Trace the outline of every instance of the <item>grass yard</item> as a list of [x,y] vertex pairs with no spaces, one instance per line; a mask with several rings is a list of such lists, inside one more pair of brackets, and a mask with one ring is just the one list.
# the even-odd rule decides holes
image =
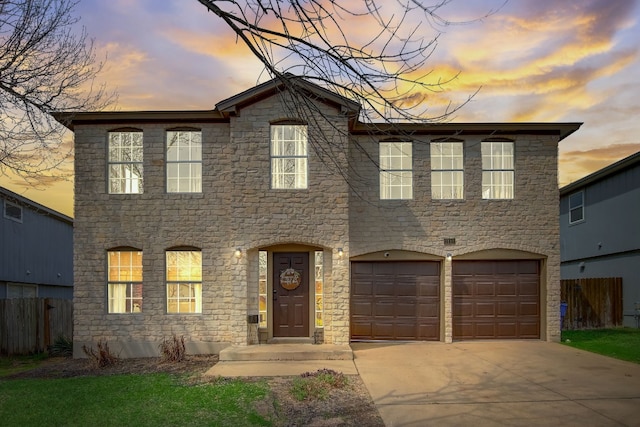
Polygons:
[[627,361],[640,364],[640,329],[630,328],[617,328],[613,329],[584,330],[568,331],[562,331],[562,343],[569,346]]
[[272,423],[253,410],[252,402],[266,397],[269,388],[264,382],[249,382],[238,380],[221,380],[209,383],[189,384],[188,378],[162,373],[158,374],[94,376],[53,379],[26,379],[0,380],[0,419],[3,425],[11,426],[28,425],[103,426],[152,426],[169,425],[192,426],[268,426]]

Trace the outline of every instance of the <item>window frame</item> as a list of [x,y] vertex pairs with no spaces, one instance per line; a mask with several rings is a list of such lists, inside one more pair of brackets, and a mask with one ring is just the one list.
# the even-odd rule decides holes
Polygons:
[[[464,141],[431,141],[430,147],[431,183],[431,198],[434,200],[464,200],[464,189],[465,182],[464,171],[464,162],[465,158]],[[454,168],[455,159],[459,157],[454,155],[453,150],[448,150],[450,155],[443,155],[443,147],[448,145],[451,146],[459,146],[460,150],[460,168]],[[450,176],[449,182],[455,181],[454,177],[458,175],[460,183],[459,186],[452,184],[448,185],[444,185],[442,179],[439,180],[440,185],[436,186],[435,179],[438,176]],[[434,147],[440,147],[440,156],[434,156]],[[450,197],[444,197],[444,188],[450,188]],[[459,189],[460,194],[459,197],[453,197],[456,189]],[[446,161],[448,161],[451,167],[447,168],[442,166]],[[439,194],[437,198],[435,188],[439,189]],[[436,160],[439,160],[440,166],[436,167]]]
[[[515,161],[516,157],[515,148],[515,142],[510,140],[486,140],[481,142],[482,180],[482,200],[515,200]],[[501,155],[495,157],[493,148],[495,144],[502,144]],[[507,184],[499,183],[494,185],[494,182],[503,180],[505,176],[510,176],[511,183]],[[511,156],[505,156],[504,149],[505,145],[510,145],[511,149]],[[497,188],[500,189],[500,193],[506,193],[506,195],[501,197],[495,194]],[[505,167],[505,159],[510,159],[511,167]],[[494,165],[494,159],[500,159],[500,165]],[[502,177],[498,180],[494,180],[495,173]],[[490,163],[489,167],[485,167],[487,159]],[[487,176],[491,177],[490,182],[487,182]],[[485,148],[486,146],[489,146],[487,154]],[[504,191],[510,188],[510,192]],[[488,189],[489,194],[485,195]]]
[[[144,135],[142,130],[134,129],[116,129],[108,132],[107,139],[107,194],[120,194],[124,195],[137,194],[144,194]],[[120,136],[120,143],[123,134],[131,134],[131,138],[140,137],[140,151],[141,159],[133,161],[124,161],[120,159],[114,160],[111,159],[112,147],[113,137]],[[132,168],[139,168],[139,178],[132,177],[134,176],[121,178],[112,176],[112,166],[126,166],[128,165]],[[124,191],[113,191],[112,183],[117,182],[116,180],[121,180],[124,185]],[[137,181],[137,191],[133,191],[133,183]],[[127,169],[122,169],[126,175]],[[134,144],[130,144],[132,148]],[[121,183],[118,187],[122,187]]]
[[[572,225],[586,221],[585,220],[585,197],[584,190],[580,190],[569,195],[567,199],[568,203],[568,214],[569,224]],[[580,194],[580,204],[572,207],[572,198]],[[577,211],[575,210],[580,210],[581,214],[580,218],[576,220],[572,220],[572,212]]]
[[[413,200],[413,141],[401,140],[403,141],[379,141],[379,194],[380,200]],[[395,147],[404,155],[398,156],[392,155],[390,147],[400,145],[400,147]],[[398,174],[400,181],[400,185],[393,185],[392,180],[393,174]],[[392,189],[400,188],[400,197],[393,197]],[[400,167],[391,167],[394,159],[400,159]],[[404,181],[408,175],[410,183],[408,186]],[[405,167],[404,162],[408,158],[409,167]],[[406,155],[406,150],[405,146],[409,146],[409,155]],[[405,189],[408,189],[408,194],[405,194]]]
[[[272,123],[270,126],[270,185],[272,190],[306,190],[309,186],[309,174],[308,125],[296,122],[294,123]],[[301,134],[305,138],[284,139],[275,139],[274,135],[276,128],[290,127],[295,135]],[[295,143],[301,143],[303,153],[297,153],[298,147],[295,146],[296,153],[292,154],[285,154],[286,146],[279,147],[277,143],[285,144],[287,140]],[[290,173],[285,171],[276,173],[276,169],[286,169],[286,160],[293,161],[294,167],[294,172]],[[288,175],[293,175],[294,178],[292,187],[285,186],[284,180]],[[298,182],[301,176],[303,182]],[[301,130],[299,134],[296,129]],[[303,163],[302,167],[299,163]]]
[[[168,129],[165,133],[165,191],[169,194],[198,194],[202,193],[202,174],[203,170],[202,145],[202,131],[199,129]],[[181,140],[180,136],[184,134],[188,135],[188,141],[187,150],[189,154],[189,160],[180,159],[181,147]],[[176,134],[177,141],[176,154],[176,159],[170,159],[169,150],[169,146],[171,139],[171,134]],[[180,174],[181,166],[189,165],[189,176],[183,178]],[[181,191],[180,186],[181,182],[186,179],[190,188],[186,191]],[[170,166],[177,165],[177,175],[174,177],[170,177]],[[192,146],[194,133],[199,136],[198,147]],[[192,156],[194,148],[198,148],[199,159],[193,160]],[[170,190],[170,184],[173,180],[177,183],[177,190],[174,191]],[[199,170],[195,178],[193,174],[193,166],[199,166]]]
[[[135,248],[115,248],[107,251],[107,314],[136,314],[143,312],[143,251]],[[122,267],[130,267],[129,275],[131,280],[112,280],[112,275],[111,254],[118,254],[120,259],[123,254],[130,254],[131,260],[129,264],[124,264],[120,263],[112,268],[118,268],[118,276],[123,269]],[[116,287],[121,288],[124,284],[124,296],[117,297],[113,295]],[[133,263],[134,253],[136,253],[140,261],[139,265]],[[139,268],[139,277],[134,277],[135,268]],[[116,310],[116,304],[124,307],[124,310]],[[138,309],[136,311],[136,304]]]
[[[192,315],[197,315],[202,314],[202,250],[198,248],[188,247],[183,248],[173,248],[165,250],[165,294],[166,314],[177,315],[187,314]],[[199,254],[199,265],[197,271],[199,271],[199,280],[183,280],[180,276],[179,269],[181,268],[178,262],[180,257],[176,258],[176,263],[172,264],[169,259],[170,255],[175,253],[195,253]],[[185,302],[189,304],[189,308],[193,303],[193,310],[185,311],[181,311],[181,305]],[[170,268],[175,267],[176,271],[175,275],[177,280],[170,280],[171,277]],[[188,291],[188,296],[182,296],[180,292],[185,286]],[[170,294],[170,290],[173,286],[177,292],[174,296]],[[171,310],[172,301],[175,301],[175,311]],[[191,270],[191,264],[187,267]]]
[[[5,199],[4,198],[3,214],[4,218],[19,223],[23,224],[23,216],[24,212],[23,207],[15,203],[13,203]],[[8,214],[8,208],[17,208],[17,209],[19,213],[19,217],[14,216],[10,214]]]

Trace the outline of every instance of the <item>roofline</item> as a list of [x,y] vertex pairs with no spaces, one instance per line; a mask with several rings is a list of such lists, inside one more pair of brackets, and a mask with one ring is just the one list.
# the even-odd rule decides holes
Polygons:
[[76,125],[99,124],[120,124],[122,125],[140,123],[169,123],[173,122],[188,123],[224,123],[230,121],[218,111],[214,110],[159,110],[157,111],[121,111],[67,112],[52,112],[53,118],[73,132]]
[[68,223],[73,226],[74,222],[74,219],[57,211],[54,210],[34,201],[18,194],[1,186],[0,187],[0,193],[8,198],[13,199],[18,202],[24,205],[27,205],[36,210],[43,212],[48,215],[55,217],[60,220]]
[[622,170],[640,163],[640,151],[605,167],[586,176],[559,189],[561,196],[565,195],[587,185],[601,180]]
[[442,135],[453,136],[485,134],[491,136],[501,136],[515,134],[543,134],[558,135],[560,142],[579,129],[583,123],[579,122],[490,122],[471,123],[469,122],[421,123],[366,123],[358,122],[352,127],[351,134],[391,134]]
[[[228,114],[237,113],[237,106],[242,106],[271,95],[278,90],[282,89],[285,85],[282,79],[277,77],[272,79],[219,102],[216,105],[216,109],[224,114]],[[285,73],[282,78],[303,89],[316,94],[325,100],[344,107],[349,114],[357,114],[361,108],[360,104],[341,95],[335,93],[321,86],[296,75]]]

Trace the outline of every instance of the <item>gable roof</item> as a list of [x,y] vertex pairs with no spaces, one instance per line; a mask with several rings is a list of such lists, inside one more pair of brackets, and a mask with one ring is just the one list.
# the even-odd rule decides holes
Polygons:
[[561,188],[560,191],[560,195],[562,196],[593,183],[604,179],[619,172],[620,171],[631,167],[640,164],[640,151],[605,167],[582,178]]
[[357,116],[361,107],[360,104],[347,98],[326,89],[301,77],[286,72],[282,77],[277,77],[224,100],[216,104],[216,109],[223,114],[236,114],[241,107],[251,104],[279,92],[286,90],[297,90],[307,94],[312,94],[317,99],[325,103],[339,107],[344,114]]
[[27,207],[35,211],[55,218],[63,222],[65,222],[73,226],[74,219],[47,207],[27,198],[0,186],[0,198],[10,201],[12,203]]

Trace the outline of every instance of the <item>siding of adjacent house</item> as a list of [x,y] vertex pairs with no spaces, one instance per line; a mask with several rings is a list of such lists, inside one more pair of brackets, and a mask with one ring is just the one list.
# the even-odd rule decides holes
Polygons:
[[[73,239],[73,227],[71,219],[32,202],[3,189],[1,193],[0,207],[2,210],[0,214],[0,298],[6,298],[7,283],[38,285],[37,297],[72,298],[73,288],[73,259],[72,255]],[[5,217],[4,212],[6,201],[22,207],[22,223]]]
[[[624,326],[636,327],[636,304],[640,304],[640,152],[636,154],[616,164],[595,173],[561,189],[560,212],[561,246],[561,279],[597,278],[602,277],[621,277],[623,281]],[[569,197],[578,192],[584,192],[584,220],[569,225]]]

